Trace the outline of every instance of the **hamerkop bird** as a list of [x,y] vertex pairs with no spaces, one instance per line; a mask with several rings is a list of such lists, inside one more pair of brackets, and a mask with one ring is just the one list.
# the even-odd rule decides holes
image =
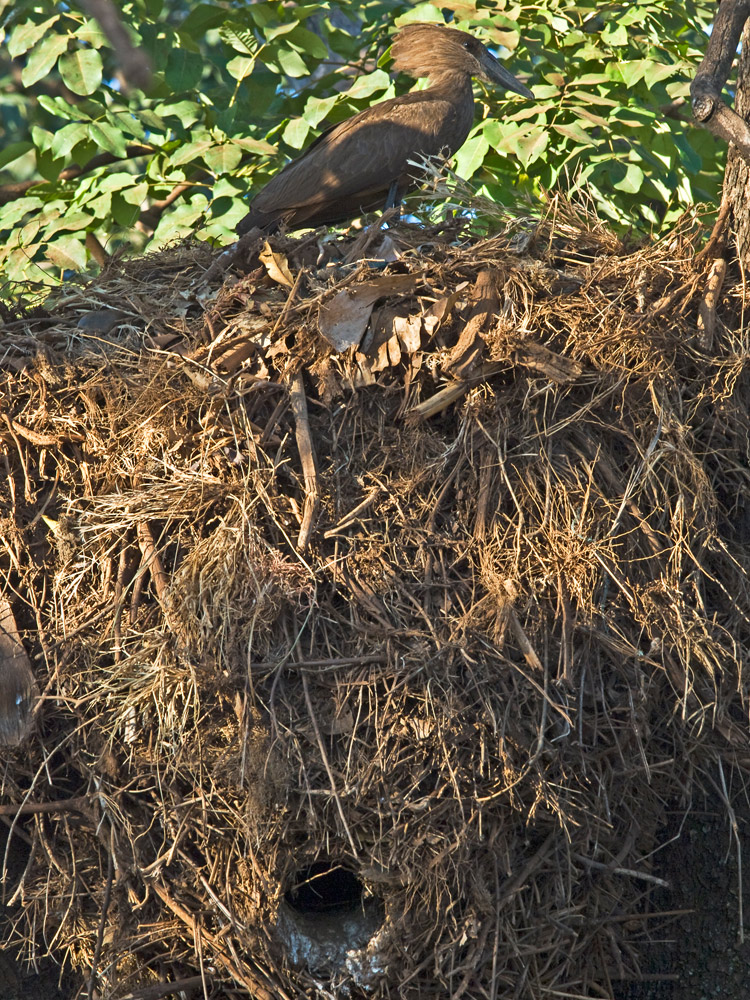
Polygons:
[[465,142],[474,121],[473,76],[531,99],[533,95],[473,35],[445,26],[427,23],[408,24],[397,33],[392,48],[393,68],[416,78],[429,77],[428,88],[381,102],[324,131],[298,158],[291,162],[258,193],[236,231],[242,235],[255,226],[267,231],[283,226],[291,230],[339,223],[373,210],[399,204],[404,192],[414,185],[412,159],[443,153],[451,156]]

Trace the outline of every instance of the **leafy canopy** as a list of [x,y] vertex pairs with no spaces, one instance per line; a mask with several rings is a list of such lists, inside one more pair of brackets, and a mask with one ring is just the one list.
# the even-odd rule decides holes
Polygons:
[[413,85],[413,81],[389,78],[387,48],[394,25],[416,20],[444,21],[479,35],[534,89],[536,103],[479,88],[481,113],[467,142],[455,157],[455,170],[491,199],[506,205],[553,188],[585,185],[602,213],[618,224],[660,232],[689,204],[717,199],[725,152],[711,135],[691,125],[685,98],[700,58],[715,4],[707,0],[628,2],[545,0],[443,0],[415,4],[398,0],[325,0],[319,3],[119,0],[121,18],[135,44],[149,53],[155,76],[148,93],[123,87],[115,51],[99,26],[76,2],[0,0],[0,137],[0,265],[10,281],[57,280],[67,271],[87,269],[94,238],[110,249],[123,244],[150,249],[189,232],[224,243],[234,238],[234,227],[246,212],[246,198],[326,126]]

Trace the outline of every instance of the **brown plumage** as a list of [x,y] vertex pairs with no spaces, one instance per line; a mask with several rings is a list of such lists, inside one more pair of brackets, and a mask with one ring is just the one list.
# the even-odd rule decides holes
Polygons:
[[283,225],[290,230],[339,223],[384,206],[390,194],[397,204],[408,188],[413,187],[411,159],[443,153],[451,155],[464,144],[474,121],[473,76],[530,98],[534,95],[497,61],[481,42],[468,33],[441,25],[416,23],[405,26],[397,33],[392,47],[393,69],[416,78],[429,77],[429,88],[380,102],[327,130],[268,183],[252,201],[249,212],[236,229],[242,235],[255,226],[268,231]]

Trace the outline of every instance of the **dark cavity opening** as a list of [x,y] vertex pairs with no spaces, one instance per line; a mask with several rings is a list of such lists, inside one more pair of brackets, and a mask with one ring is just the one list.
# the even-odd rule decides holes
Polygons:
[[358,877],[351,871],[336,863],[319,861],[297,871],[293,877],[291,886],[285,894],[285,900],[292,909],[303,914],[311,914],[324,912],[349,911],[361,904],[363,895],[363,887]]

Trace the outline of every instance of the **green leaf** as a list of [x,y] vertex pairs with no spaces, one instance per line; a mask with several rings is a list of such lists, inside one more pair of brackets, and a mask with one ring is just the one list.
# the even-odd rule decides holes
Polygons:
[[620,122],[623,124],[635,127],[643,125],[649,126],[653,126],[656,116],[656,112],[645,109],[631,106],[629,107],[621,107],[613,109],[610,116],[610,120]]
[[323,41],[316,35],[298,23],[294,26],[294,30],[287,36],[288,40],[295,46],[316,60],[323,60],[328,58],[329,54],[328,49]]
[[41,198],[34,196],[27,196],[8,203],[0,208],[0,231],[9,229],[14,226],[29,213],[37,211],[43,207],[44,203]]
[[481,165],[483,160],[489,149],[489,142],[483,131],[467,140],[454,156],[456,173],[462,178],[467,179],[471,177]]
[[134,179],[134,175],[126,171],[114,171],[103,176],[100,180],[99,185],[101,190],[113,192],[132,186]]
[[315,14],[318,14],[324,11],[330,10],[330,4],[327,0],[323,2],[310,4],[295,3],[293,7],[288,11],[288,14],[298,20],[304,19]]
[[229,47],[243,56],[254,57],[259,49],[259,43],[253,31],[245,25],[232,21],[226,21],[219,30],[219,36]]
[[444,18],[441,12],[437,8],[435,4],[428,2],[418,3],[411,9],[396,19],[396,26],[399,27],[408,23],[419,22],[427,22],[444,23]]
[[201,54],[190,52],[183,48],[177,48],[169,52],[165,74],[165,81],[172,90],[176,92],[194,90],[201,81],[204,69],[204,61]]
[[144,181],[135,184],[131,187],[122,191],[122,198],[130,204],[140,208],[148,196],[149,192],[149,187],[148,182]]
[[60,174],[64,166],[64,159],[55,157],[50,150],[43,151],[37,150],[37,170],[45,180],[55,182],[59,180]]
[[0,152],[0,168],[6,167],[34,148],[34,144],[28,141],[18,141],[5,146]]
[[193,101],[184,100],[171,103],[166,102],[157,106],[155,110],[159,115],[178,119],[184,128],[189,128],[202,117],[202,110],[199,104]]
[[647,86],[651,88],[657,83],[670,78],[676,75],[679,70],[673,65],[669,65],[646,60],[646,67],[644,71],[644,80]]
[[72,232],[84,230],[94,221],[94,217],[88,213],[79,211],[77,212],[69,212],[46,223],[45,228],[45,236],[47,240],[57,233],[63,231]]
[[[156,132],[164,133],[168,130],[168,126],[161,116],[148,109],[129,112],[147,129]],[[197,108],[198,106],[193,103],[192,107]]]
[[90,123],[88,127],[90,138],[95,142],[103,149],[119,158],[123,158],[126,156],[127,146],[126,138],[121,131],[104,121]]
[[60,18],[60,14],[56,14],[45,21],[38,23],[30,20],[22,23],[13,28],[7,46],[9,55],[14,59],[28,51],[49,32],[52,27]]
[[226,64],[226,68],[231,77],[236,80],[241,81],[245,79],[251,75],[256,65],[256,60],[254,57],[238,55]]
[[85,96],[91,94],[99,88],[102,80],[102,60],[99,52],[93,49],[80,48],[61,57],[59,61],[60,72],[64,83],[73,93]]
[[140,214],[140,207],[132,205],[125,199],[123,194],[119,192],[115,192],[112,197],[111,210],[112,216],[117,224],[125,228],[130,228],[137,220]]
[[299,78],[308,75],[309,71],[304,61],[294,49],[280,48],[277,54],[278,62],[284,74],[292,78]]
[[389,75],[385,71],[378,69],[371,73],[358,77],[352,85],[345,93],[348,99],[361,100],[369,97],[376,92],[384,90],[391,86],[391,80]]
[[54,265],[64,270],[82,271],[85,267],[87,259],[85,244],[73,236],[62,237],[47,245],[45,255]]
[[180,26],[181,31],[196,37],[204,35],[207,30],[219,27],[224,21],[226,17],[226,11],[220,7],[206,3],[200,3],[189,12]]
[[673,133],[673,139],[674,143],[681,155],[682,166],[690,173],[698,174],[702,167],[702,159],[691,145],[685,133]]
[[214,141],[210,138],[205,138],[199,140],[182,144],[179,148],[173,155],[169,157],[169,161],[172,166],[181,166],[187,163],[193,162],[202,157],[204,153],[214,145]]
[[279,37],[289,34],[294,31],[297,26],[294,22],[285,22],[267,29],[264,33],[266,42],[270,42]]
[[51,145],[51,151],[55,157],[64,157],[71,153],[74,147],[86,140],[89,136],[89,127],[86,123],[80,122],[65,125],[55,133]]
[[297,118],[290,121],[285,128],[282,134],[284,142],[295,149],[300,149],[303,145],[309,132],[309,126],[306,120],[302,118]]
[[21,79],[24,86],[29,87],[48,74],[57,61],[61,54],[67,51],[69,38],[68,34],[51,34],[33,48],[21,73]]
[[57,117],[78,122],[81,120],[83,114],[82,109],[75,107],[60,97],[53,98],[43,94],[38,97],[38,104],[51,114]]
[[31,129],[31,133],[34,144],[38,152],[44,152],[50,149],[54,140],[54,134],[48,130],[34,124]]
[[626,168],[625,175],[622,179],[614,183],[614,188],[627,193],[635,194],[640,191],[643,184],[644,177],[643,170],[636,164],[632,163],[628,163]]
[[546,148],[549,140],[549,132],[543,129],[535,128],[520,138],[515,143],[517,154],[524,167],[528,167],[532,163],[539,158]]
[[597,144],[585,131],[581,126],[574,122],[569,124],[556,124],[552,126],[555,131],[583,146],[591,146]]
[[214,174],[218,175],[230,173],[237,168],[242,158],[242,150],[236,145],[229,143],[222,143],[213,147],[204,153],[203,160]]
[[93,19],[88,19],[75,31],[75,37],[79,40],[95,49],[99,49],[109,44],[106,35],[97,21]]
[[97,220],[104,220],[111,213],[111,206],[112,196],[110,192],[100,192],[97,190],[88,197],[81,199],[87,210],[93,213]]
[[307,100],[303,114],[303,118],[311,127],[315,128],[322,120],[326,118],[338,101],[338,96],[333,96],[325,98],[311,97]]
[[604,42],[609,45],[615,47],[625,47],[628,43],[628,34],[625,25],[609,22],[605,27],[602,36]]
[[251,137],[243,138],[232,138],[232,142],[248,152],[260,155],[275,155],[278,151],[276,147],[262,140],[258,140]]

